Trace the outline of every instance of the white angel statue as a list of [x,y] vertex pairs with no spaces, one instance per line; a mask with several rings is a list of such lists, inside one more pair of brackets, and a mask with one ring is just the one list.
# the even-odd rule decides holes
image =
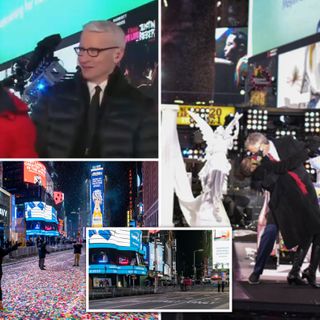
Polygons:
[[217,222],[221,222],[222,218],[219,213],[222,203],[224,186],[227,182],[227,177],[231,168],[231,166],[227,158],[227,151],[232,149],[235,139],[237,139],[239,131],[239,120],[243,115],[237,113],[227,127],[219,126],[214,132],[206,121],[197,114],[189,111],[189,113],[196,122],[200,130],[207,145],[205,152],[206,152],[206,163],[198,174],[202,186],[203,196],[203,201],[201,205],[201,212],[209,210],[212,211]]
[[224,185],[226,182],[231,166],[227,158],[227,151],[232,148],[234,140],[237,138],[239,131],[239,120],[243,115],[237,113],[232,121],[226,128],[219,126],[214,132],[206,121],[201,118],[197,113],[189,112],[191,116],[196,122],[207,144],[206,153],[206,162],[201,170],[198,174],[202,187],[202,193],[194,199],[192,193],[191,186],[185,184],[186,179],[182,177],[186,174],[185,169],[176,167],[175,176],[175,191],[177,195],[181,209],[187,221],[190,226],[230,226],[230,221],[226,213],[222,202]]

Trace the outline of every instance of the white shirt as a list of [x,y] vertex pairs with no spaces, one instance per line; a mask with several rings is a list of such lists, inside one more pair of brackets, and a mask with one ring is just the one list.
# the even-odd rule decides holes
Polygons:
[[101,88],[100,97],[100,106],[101,104],[105,89],[108,83],[108,79],[102,82],[103,83],[98,84],[88,81],[87,83],[90,95],[90,101],[95,93],[95,89],[97,85],[98,86]]
[[273,142],[269,140],[269,150],[268,154],[269,152],[273,158],[278,161],[280,161],[280,158]]

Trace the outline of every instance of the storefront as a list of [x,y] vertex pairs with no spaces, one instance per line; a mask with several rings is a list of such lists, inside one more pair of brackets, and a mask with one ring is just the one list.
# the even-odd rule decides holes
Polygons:
[[11,213],[10,215],[11,209],[11,194],[3,189],[1,187],[0,190],[0,245],[3,246],[3,245],[6,240],[10,240],[10,221]]
[[140,285],[140,278],[147,275],[147,268],[144,263],[142,245],[142,232],[138,230],[112,229],[96,229],[94,230],[89,230],[89,284],[90,288],[115,287],[132,287]]

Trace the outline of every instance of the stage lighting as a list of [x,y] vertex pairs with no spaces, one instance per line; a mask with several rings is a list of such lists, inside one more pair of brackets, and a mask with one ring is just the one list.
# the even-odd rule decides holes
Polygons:
[[320,113],[318,112],[305,112],[304,127],[304,131],[307,133],[319,133],[320,131]]
[[266,131],[267,129],[268,115],[268,111],[266,110],[249,109],[247,112],[247,129],[250,130]]

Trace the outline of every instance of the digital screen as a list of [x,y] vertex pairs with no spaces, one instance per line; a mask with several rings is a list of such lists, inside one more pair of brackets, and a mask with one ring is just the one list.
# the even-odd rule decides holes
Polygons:
[[278,58],[277,54],[272,55],[264,54],[265,55],[260,55],[250,58],[248,64],[248,74],[246,80],[246,103],[253,106],[266,107],[264,106],[273,107],[277,107],[277,98],[276,94],[277,90],[277,86]]
[[249,56],[255,55],[308,36],[316,33],[320,19],[319,10],[319,0],[280,0],[276,1],[254,0],[250,0],[249,13],[249,30],[250,36],[249,45]]
[[138,275],[147,275],[147,268],[143,266],[125,266],[111,265],[107,264],[105,265],[100,265],[90,264],[88,270],[89,268],[89,274],[111,274]]
[[34,50],[37,43],[45,37],[50,35],[59,33],[63,38],[79,32],[84,24],[92,20],[106,20],[153,1],[151,0],[140,0],[130,1],[124,0],[112,1],[90,0],[82,0],[80,5],[78,0],[10,0],[10,1],[0,1],[0,64],[18,57]]
[[26,202],[25,205],[25,217],[27,221],[38,220],[42,220],[42,221],[58,223],[57,218],[57,213],[55,209],[51,206],[47,205],[43,202],[33,201],[35,202]]
[[92,227],[103,227],[104,204],[104,182],[103,167],[95,167],[91,169],[90,191],[91,201],[91,211],[92,223]]
[[206,106],[204,105],[200,107],[198,106],[188,106],[180,105],[179,108],[177,115],[177,124],[180,125],[185,125],[189,126],[191,123],[191,117],[188,111],[191,111],[197,113],[201,113],[201,110],[206,110],[208,111],[208,115],[206,120],[210,126],[217,126],[224,125],[225,123],[225,119],[230,113],[235,114],[235,108],[233,107],[219,106]]
[[142,247],[142,230],[113,229],[108,229],[103,228],[103,229],[88,229],[89,241],[89,248],[113,248],[119,250],[137,251],[143,254]]
[[299,109],[309,108],[312,109],[320,109],[320,72],[319,68],[320,62],[320,41],[279,55],[278,66],[278,93],[277,106]]
[[162,244],[157,243],[156,247],[153,241],[152,243],[149,243],[149,270],[154,270],[155,268],[155,252],[156,250],[157,262],[156,271],[161,272],[163,272],[164,264],[163,260],[163,256],[164,248]]
[[214,267],[216,265],[222,268],[229,268],[231,265],[231,229],[217,229],[215,230],[214,231],[214,236],[212,237],[213,263]]
[[41,162],[37,161],[24,161],[24,182],[27,182],[42,186],[45,188],[47,187],[47,174],[46,167]]
[[217,28],[215,36],[216,42],[215,71],[215,80],[214,99],[216,103],[236,103],[243,102],[244,98],[240,93],[244,86],[244,81],[247,70],[247,28]]

